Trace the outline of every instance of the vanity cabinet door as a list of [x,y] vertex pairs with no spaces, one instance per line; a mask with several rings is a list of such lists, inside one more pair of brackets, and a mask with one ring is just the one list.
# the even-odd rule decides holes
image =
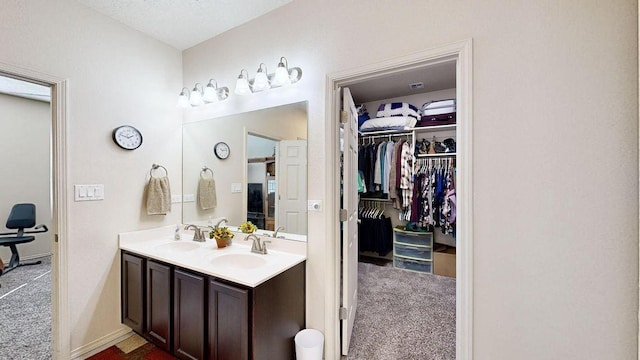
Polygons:
[[174,355],[180,359],[204,359],[205,347],[205,316],[206,312],[205,307],[205,276],[177,269],[174,272]]
[[249,335],[248,327],[249,323],[249,290],[236,287],[214,280],[210,280],[209,287],[209,297],[208,301],[209,311],[209,328],[208,339],[209,359],[214,360],[247,360],[249,355],[248,347]]
[[172,270],[170,266],[150,260],[147,260],[147,310],[146,337],[158,347],[168,352],[171,352],[172,321],[172,297],[173,293],[172,284]]
[[145,286],[144,282],[145,278],[145,259],[126,253],[122,253],[121,264],[121,297],[122,295],[121,319],[122,323],[130,327],[136,332],[140,334],[144,334],[144,320],[145,313],[144,294]]

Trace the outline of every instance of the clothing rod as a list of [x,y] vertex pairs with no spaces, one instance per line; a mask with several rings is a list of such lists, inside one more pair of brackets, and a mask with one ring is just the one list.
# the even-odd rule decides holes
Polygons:
[[361,139],[365,139],[367,140],[379,138],[384,138],[399,137],[403,137],[410,136],[413,134],[409,133],[406,133],[402,134],[392,134],[372,135],[361,135]]

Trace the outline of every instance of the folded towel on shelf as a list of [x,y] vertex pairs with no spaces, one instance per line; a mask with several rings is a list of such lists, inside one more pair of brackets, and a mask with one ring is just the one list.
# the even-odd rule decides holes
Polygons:
[[214,209],[217,205],[217,197],[216,193],[215,182],[213,178],[208,178],[200,177],[198,185],[198,199],[199,205],[202,210]]
[[164,215],[171,210],[171,195],[169,181],[168,177],[152,177],[149,180],[146,191],[147,193],[147,215]]

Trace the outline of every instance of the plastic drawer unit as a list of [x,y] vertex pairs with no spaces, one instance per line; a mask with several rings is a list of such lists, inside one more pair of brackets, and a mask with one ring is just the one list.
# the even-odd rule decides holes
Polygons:
[[433,273],[433,234],[429,232],[417,232],[407,231],[402,229],[394,228],[394,258],[393,262],[395,268],[426,273]]

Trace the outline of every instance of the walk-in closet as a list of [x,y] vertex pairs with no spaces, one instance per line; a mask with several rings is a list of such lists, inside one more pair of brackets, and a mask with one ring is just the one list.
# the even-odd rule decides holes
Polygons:
[[353,84],[348,87],[356,107],[358,118],[357,146],[358,228],[358,263],[357,306],[347,359],[455,359],[456,353],[456,196],[457,172],[456,61],[445,61],[439,63]]

